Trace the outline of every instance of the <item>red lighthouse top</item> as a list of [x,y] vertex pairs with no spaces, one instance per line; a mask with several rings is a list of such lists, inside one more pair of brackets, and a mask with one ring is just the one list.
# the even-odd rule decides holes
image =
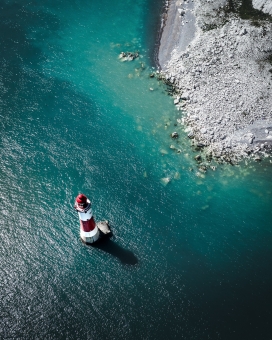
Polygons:
[[78,210],[84,210],[90,203],[90,202],[86,195],[85,195],[81,193],[82,194],[80,194],[76,197],[75,204],[75,209]]
[[76,197],[76,201],[79,205],[82,204],[83,204],[87,202],[87,198],[84,194],[80,194]]

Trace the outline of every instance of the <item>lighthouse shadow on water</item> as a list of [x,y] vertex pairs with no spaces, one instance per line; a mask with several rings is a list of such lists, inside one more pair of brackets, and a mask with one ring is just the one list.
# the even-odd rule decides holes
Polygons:
[[101,250],[119,259],[122,264],[133,265],[139,264],[138,263],[138,259],[133,252],[129,250],[124,248],[108,238],[92,245],[92,246]]

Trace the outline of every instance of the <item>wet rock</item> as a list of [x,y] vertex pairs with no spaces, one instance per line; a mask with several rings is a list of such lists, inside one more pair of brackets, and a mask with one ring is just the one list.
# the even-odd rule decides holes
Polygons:
[[180,98],[176,98],[174,101],[175,106],[176,105],[179,104]]
[[173,132],[172,134],[171,132],[171,138],[178,138],[179,136],[177,132]]
[[191,131],[190,131],[187,136],[191,139],[195,138],[194,137],[194,133]]
[[120,58],[125,58],[126,57],[126,53],[122,52],[119,54],[119,58],[122,59]]
[[200,169],[198,170],[205,173],[207,171],[207,167],[204,165],[200,165],[198,169]]
[[135,59],[139,57],[139,53],[137,52],[121,52],[119,55],[119,59],[121,59],[123,61],[133,61]]
[[197,161],[200,162],[202,160],[201,155],[197,155],[193,158]]

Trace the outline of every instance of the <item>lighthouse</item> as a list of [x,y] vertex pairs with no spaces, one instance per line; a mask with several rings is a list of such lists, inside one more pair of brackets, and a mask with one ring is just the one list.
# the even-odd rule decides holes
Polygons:
[[111,236],[111,231],[109,227],[108,221],[103,221],[96,223],[93,216],[91,205],[91,203],[87,196],[81,193],[76,198],[74,208],[78,212],[80,223],[80,236],[82,241],[87,244],[91,244],[107,236]]

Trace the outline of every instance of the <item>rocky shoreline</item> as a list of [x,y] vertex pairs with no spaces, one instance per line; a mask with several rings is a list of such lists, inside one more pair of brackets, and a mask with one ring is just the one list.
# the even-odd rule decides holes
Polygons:
[[[178,93],[173,100],[177,109],[183,111],[178,123],[183,124],[194,145],[204,150],[208,158],[234,163],[246,157],[253,157],[256,161],[271,154],[272,144],[272,21],[265,17],[257,20],[253,18],[245,19],[240,17],[233,9],[233,1],[223,0],[212,1],[197,0],[169,1],[168,17],[162,34],[159,55],[162,76],[175,87]],[[272,10],[266,0],[254,0],[257,7],[265,9],[267,14]],[[236,8],[240,9],[238,1]]]

